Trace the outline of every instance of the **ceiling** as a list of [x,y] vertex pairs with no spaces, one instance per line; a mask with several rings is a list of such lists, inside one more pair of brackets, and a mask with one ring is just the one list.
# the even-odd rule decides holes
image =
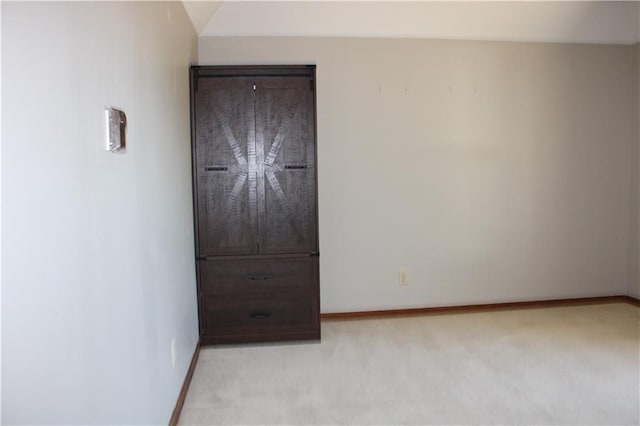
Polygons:
[[200,36],[292,36],[425,38],[481,40],[629,44],[640,42],[640,1],[558,1],[554,2],[532,1],[489,2],[479,1],[337,1],[304,0],[300,1],[263,1],[226,0],[222,1],[186,2],[186,7]]

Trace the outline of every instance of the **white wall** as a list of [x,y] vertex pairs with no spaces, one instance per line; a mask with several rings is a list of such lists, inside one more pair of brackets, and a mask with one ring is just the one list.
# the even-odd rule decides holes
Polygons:
[[[196,36],[181,3],[122,2],[16,3],[2,2],[2,144],[3,265],[2,276],[2,424],[167,424],[198,338],[195,286],[190,169],[188,83],[188,64],[196,58]],[[125,154],[110,154],[103,149],[103,110],[106,104],[124,108],[128,117],[128,148]],[[169,344],[175,335],[177,346],[177,366],[172,368]]]
[[243,1],[226,0],[198,33],[202,37],[269,36],[292,37],[355,37],[522,41],[618,44],[630,44],[640,42],[640,3],[629,1],[557,1],[551,2],[531,1]]
[[634,46],[635,62],[635,107],[634,114],[635,124],[634,149],[631,157],[633,162],[632,167],[633,174],[632,179],[632,226],[630,234],[632,236],[631,253],[631,269],[628,294],[636,298],[640,298],[640,194],[640,42]]
[[[633,47],[584,45],[416,40],[303,38],[199,38],[199,64],[269,64],[302,63],[317,64],[319,192],[322,312],[331,312],[626,294],[629,277],[631,166],[629,159],[633,129]],[[401,289],[397,284],[399,268],[409,269],[409,286]]]

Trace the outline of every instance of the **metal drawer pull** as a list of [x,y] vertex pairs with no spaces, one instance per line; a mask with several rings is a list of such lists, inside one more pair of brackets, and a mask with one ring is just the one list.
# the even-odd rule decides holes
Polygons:
[[286,165],[285,164],[284,169],[293,170],[303,169],[307,169],[307,166],[305,165]]
[[259,280],[266,280],[272,277],[268,275],[259,275],[257,276],[251,276],[247,278],[250,280],[256,281]]
[[271,312],[267,311],[258,311],[254,312],[251,312],[250,315],[251,318],[269,318],[272,314]]
[[205,171],[227,171],[228,169],[228,167],[224,166],[205,166]]

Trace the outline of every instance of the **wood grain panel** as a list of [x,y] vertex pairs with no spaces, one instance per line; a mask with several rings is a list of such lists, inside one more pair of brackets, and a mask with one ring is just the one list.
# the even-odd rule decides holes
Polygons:
[[263,172],[258,174],[264,179],[259,184],[261,205],[264,211],[260,216],[260,254],[287,253],[300,253],[317,251],[316,231],[315,154],[315,122],[313,82],[308,78],[294,77],[292,78],[265,78],[256,80],[256,136],[257,150],[264,153],[264,160],[261,165]]
[[317,280],[317,258],[308,258],[268,259],[249,259],[229,260],[223,259],[209,260],[200,262],[201,290],[204,296],[232,294],[244,294],[260,292],[267,293],[276,291],[305,292],[316,291],[315,284]]
[[254,254],[258,252],[257,237],[257,183],[255,165],[255,124],[253,91],[251,80],[242,78],[229,80],[209,79],[199,81],[195,97],[194,121],[195,125],[195,144],[196,150],[195,171],[197,186],[199,256],[242,254]]
[[243,294],[205,298],[204,305],[205,330],[209,335],[240,334],[253,334],[288,331],[288,332],[309,330],[314,327],[318,309],[313,299],[308,296],[286,292],[287,293],[273,293],[269,295],[253,295]]

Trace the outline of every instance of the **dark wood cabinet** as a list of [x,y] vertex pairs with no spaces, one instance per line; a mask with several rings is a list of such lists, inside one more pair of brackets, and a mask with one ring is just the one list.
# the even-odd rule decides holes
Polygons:
[[192,139],[198,285],[201,338],[203,343],[231,343],[320,338],[319,297],[315,108],[315,66],[234,67],[194,66],[191,70]]

